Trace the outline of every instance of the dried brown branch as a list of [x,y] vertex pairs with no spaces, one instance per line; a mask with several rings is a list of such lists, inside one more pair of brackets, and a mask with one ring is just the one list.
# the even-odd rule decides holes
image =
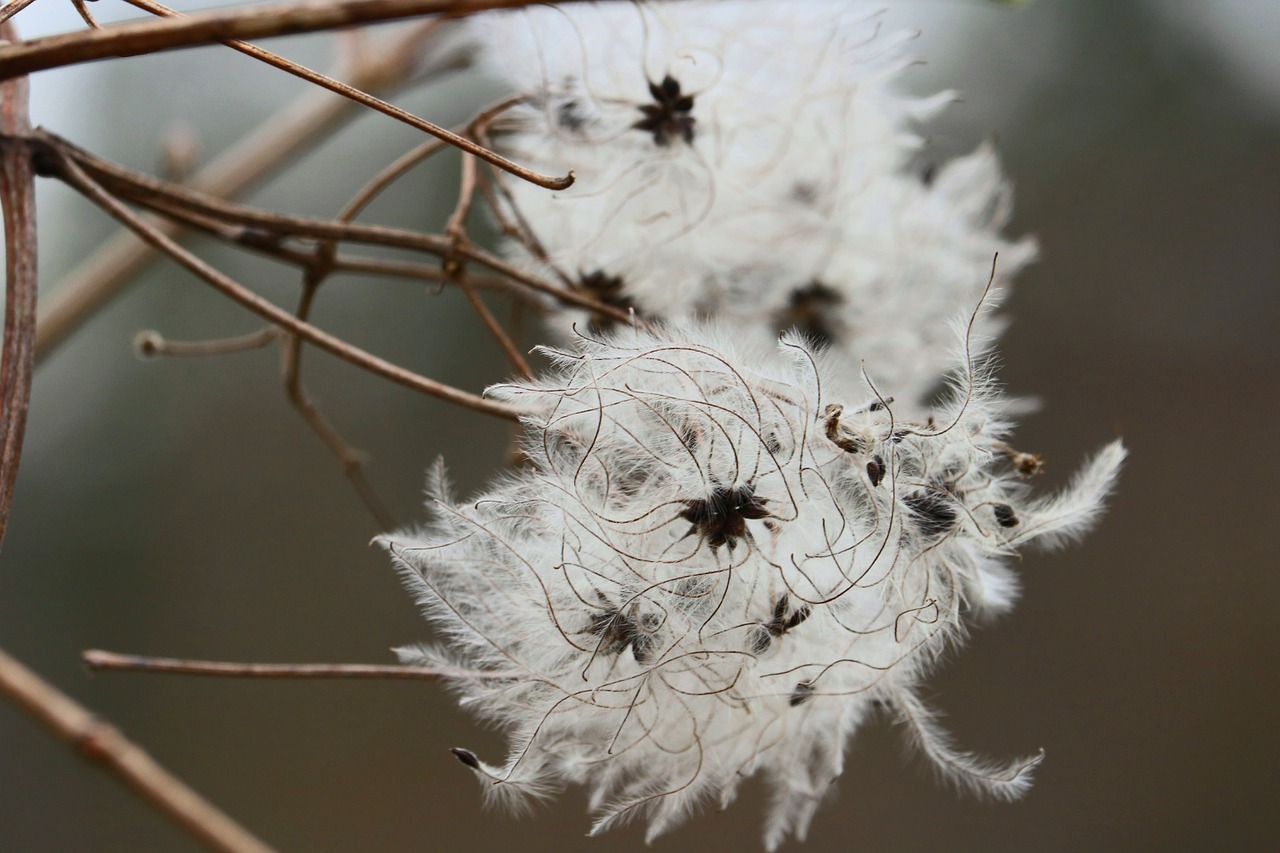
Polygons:
[[[383,531],[392,529],[396,524],[376,491],[364,475],[362,454],[349,444],[321,412],[305,389],[301,379],[302,349],[300,340],[294,336],[286,344],[281,358],[287,395],[304,420],[338,459],[345,474]],[[444,148],[445,141],[437,139],[417,146],[385,167],[347,203],[337,216],[338,222],[349,223],[379,194],[415,166]],[[338,270],[336,241],[328,240],[320,243],[311,255],[300,258],[305,271],[302,296],[296,316],[307,321],[311,306],[319,287],[330,275]],[[451,282],[459,286],[491,332],[495,335],[515,365],[529,375],[527,366],[465,276],[459,265],[447,258],[444,270],[437,272],[438,280]],[[463,208],[463,199],[469,199],[467,174],[469,169],[474,187],[474,159],[463,155],[463,187],[459,207]],[[447,231],[455,240],[459,238],[460,223],[456,212]],[[277,255],[285,248],[267,240],[263,248],[276,249]]]
[[[469,303],[519,374],[526,378],[533,378],[533,372],[517,346],[513,337],[497,320],[479,295],[465,280],[465,266],[455,254],[446,261],[446,271],[462,289]],[[478,163],[474,158],[463,156],[458,202],[446,225],[445,233],[453,243],[455,251],[472,245],[466,225],[479,185]],[[519,97],[503,101],[483,111],[473,119],[468,128],[468,135],[482,140],[493,120],[519,102]]]
[[229,853],[271,853],[272,849],[204,799],[181,780],[170,773],[114,727],[100,719],[0,650],[0,692],[88,760],[101,765],[188,832],[212,849]]
[[[308,393],[301,379],[302,340],[293,335],[285,342],[282,354],[282,369],[287,398],[309,427],[317,434],[338,460],[345,475],[379,526],[379,530],[388,531],[394,529],[396,524],[385,504],[364,474],[362,454],[349,444],[321,412]],[[295,316],[301,321],[307,320],[323,274],[305,281]]]
[[0,23],[6,22],[34,2],[34,0],[13,0],[0,9]]
[[233,300],[272,323],[357,366],[412,389],[473,410],[510,419],[519,418],[518,410],[427,378],[373,355],[297,318],[244,287],[185,249],[115,198],[70,159],[57,154],[60,159],[50,166],[69,184],[145,240],[160,249],[184,267]]
[[[0,199],[3,203],[6,256],[6,312],[0,382],[0,539],[6,526],[21,452],[34,358],[36,279],[36,253],[34,211],[34,172],[25,138],[29,132],[27,79],[18,77],[0,84]],[[0,650],[0,693],[90,760],[101,764],[196,838],[215,849],[232,853],[271,853],[269,848],[159,765],[113,727],[99,719],[4,652]],[[12,38],[10,24],[0,25],[0,38]]]
[[508,678],[473,670],[435,669],[409,666],[391,665],[313,663],[306,664],[242,663],[178,659],[172,658],[128,655],[99,650],[88,650],[82,653],[82,659],[87,668],[93,671],[164,673],[224,677],[292,679],[309,678],[436,680],[443,677],[490,678]]
[[138,334],[134,341],[136,351],[143,356],[203,357],[236,353],[263,348],[280,337],[280,330],[272,325],[244,335],[212,340],[188,341],[169,341],[155,331],[145,331]]
[[345,222],[353,221],[357,215],[384,190],[414,167],[442,149],[445,145],[439,140],[432,140],[418,145],[386,166],[351,199],[338,215],[337,220]]
[[506,236],[519,242],[529,254],[552,269],[565,287],[571,289],[574,282],[560,270],[551,265],[546,250],[537,239],[529,225],[510,197],[509,189],[499,181],[492,180],[490,176],[482,175],[479,181],[480,191],[497,223],[501,232]]
[[[310,428],[317,434],[339,461],[346,476],[382,530],[389,530],[395,526],[393,519],[363,471],[363,455],[346,441],[319,409],[302,382],[302,340],[292,336],[285,344],[282,354],[282,365],[288,399]],[[419,145],[384,168],[345,205],[338,215],[337,222],[349,223],[379,194],[415,166],[444,148],[444,140],[435,140]],[[513,343],[468,281],[461,265],[452,257],[447,257],[439,279],[459,286],[478,315],[522,376],[531,376],[531,372]],[[325,240],[318,244],[313,252],[296,258],[304,270],[303,292],[295,316],[306,322],[320,286],[338,269],[336,240]],[[476,160],[464,154],[461,188],[457,207],[445,231],[455,245],[466,239],[465,221],[475,190]],[[235,237],[235,230],[216,222],[200,222],[198,215],[191,218],[192,224],[229,237]],[[261,248],[280,256],[286,250],[277,239],[258,241]],[[483,122],[507,106],[503,105],[496,110],[483,112],[476,122]],[[185,216],[187,212],[172,210],[170,215]]]
[[[3,205],[6,276],[3,350],[0,354],[0,543],[4,535],[17,477],[27,418],[33,368],[37,294],[37,247],[34,174],[29,152],[20,140],[31,131],[28,112],[29,88],[27,79],[23,77],[0,83],[0,180],[0,201]],[[0,26],[0,39],[13,38],[12,26],[6,22]]]
[[[349,444],[318,408],[302,381],[302,341],[296,337],[290,337],[282,351],[282,369],[287,397],[308,426],[312,429],[338,460],[346,477],[383,532],[393,529],[396,525],[385,503],[364,474],[362,453]],[[356,194],[338,215],[338,221],[350,222],[383,190],[417,164],[444,148],[445,141],[438,139],[421,144],[392,163]],[[321,284],[337,270],[337,242],[330,240],[321,242],[302,262],[304,273],[303,288],[296,314],[299,320],[308,320],[312,304]],[[276,249],[283,249],[277,242]]]
[[495,339],[514,368],[523,378],[532,379],[534,374],[528,363],[518,349],[511,335],[502,327],[478,293],[466,280],[466,276],[460,274],[456,280],[472,308],[490,333]]
[[[437,265],[397,261],[340,253],[334,255],[330,263],[332,273],[356,273],[444,284],[456,281]],[[262,235],[242,228],[208,228],[209,232],[228,242],[304,268],[317,263],[317,251],[291,247],[273,239],[263,240]],[[460,281],[474,288],[511,293],[518,292],[521,287],[504,276],[466,273],[462,275]]]
[[114,25],[100,29],[52,36],[0,48],[0,80],[48,69],[118,57],[135,56],[241,39],[252,39],[321,31],[435,14],[460,16],[482,11],[531,5],[531,0],[304,0],[196,13],[179,19],[151,20]]
[[[496,319],[482,298],[466,283],[463,264],[455,256],[445,259],[445,273],[460,286],[472,308],[520,375],[532,379],[533,373],[511,337]],[[476,162],[473,158],[463,155],[461,182],[458,202],[447,223],[446,232],[456,250],[472,245],[467,235],[465,222],[471,208],[477,185]]]
[[74,64],[149,54],[235,40],[263,38],[324,31],[433,15],[460,17],[484,11],[535,5],[533,0],[297,0],[290,2],[257,5],[195,13],[162,21],[137,21],[114,25],[99,32],[68,33],[29,41],[0,54],[0,79]]
[[[444,142],[482,159],[496,167],[517,177],[548,189],[561,190],[571,186],[574,180],[572,173],[562,178],[545,175],[522,166],[464,137],[447,130],[354,87],[305,67],[256,46],[240,40],[225,40],[222,44],[300,78],[436,137]],[[177,19],[186,17],[176,11],[151,0],[125,0],[131,4],[157,15]]]
[[160,180],[99,158],[46,131],[33,131],[30,141],[39,161],[46,164],[48,174],[61,178],[54,164],[61,162],[76,163],[113,194],[172,217],[183,210],[193,211],[208,219],[260,229],[283,238],[293,237],[330,241],[348,241],[424,252],[447,258],[455,255],[481,264],[527,288],[616,321],[631,324],[634,320],[629,313],[601,302],[588,295],[553,284],[521,270],[473,244],[458,246],[447,237],[385,226],[367,225],[283,214],[222,200],[190,188]]
[[[217,198],[229,198],[262,181],[357,114],[357,103],[328,92],[312,92],[278,114],[195,174],[186,185]],[[45,357],[157,257],[157,252],[127,229],[120,231],[51,289],[41,306],[37,324],[36,359]],[[416,76],[424,80],[466,66],[470,58],[464,53],[437,53],[429,50],[431,39],[440,32],[438,19],[411,28],[375,51],[362,52],[349,70],[337,72],[352,85],[373,93],[390,90]],[[169,237],[178,237],[184,229],[177,223],[159,220],[155,227]]]
[[72,0],[73,6],[84,21],[90,28],[97,29],[102,28],[88,9],[85,0]]
[[[499,173],[495,172],[491,175],[485,175],[480,184],[481,191],[503,234],[517,241],[535,258],[552,269],[565,287],[571,289],[575,286],[575,281],[558,268],[551,264],[549,255],[520,209]],[[478,137],[487,145],[492,145],[486,126],[478,129]]]

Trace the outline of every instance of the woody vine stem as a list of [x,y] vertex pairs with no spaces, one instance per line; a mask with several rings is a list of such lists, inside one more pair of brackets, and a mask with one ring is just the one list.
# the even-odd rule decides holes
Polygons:
[[[530,276],[477,246],[466,235],[466,220],[475,198],[495,199],[491,176],[477,171],[476,160],[547,188],[565,188],[574,178],[542,175],[512,162],[480,143],[502,104],[454,132],[402,111],[377,95],[467,66],[467,55],[431,50],[449,18],[482,10],[527,5],[520,0],[331,0],[252,6],[185,16],[149,0],[130,0],[159,19],[100,27],[78,3],[88,30],[23,42],[11,21],[33,0],[14,0],[0,10],[0,199],[3,203],[6,258],[6,304],[0,380],[0,542],[6,527],[19,466],[34,363],[68,338],[145,264],[162,253],[267,322],[262,331],[241,339],[205,342],[169,342],[152,333],[139,339],[140,350],[148,354],[209,355],[282,341],[286,391],[292,404],[333,453],[382,530],[392,521],[360,469],[359,457],[310,401],[300,376],[303,341],[399,384],[485,414],[514,419],[519,410],[430,379],[325,332],[306,320],[316,292],[328,275],[345,271],[458,286],[519,373],[529,375],[521,354],[476,291],[484,290],[530,301],[548,297],[627,323],[633,316],[562,283]],[[220,43],[313,83],[322,90],[273,118],[183,185],[159,181],[96,158],[49,133],[32,130],[28,117],[28,74],[66,65]],[[88,760],[103,768],[210,849],[257,853],[271,849],[148,756],[140,746],[0,650],[0,693]],[[377,111],[435,137],[387,167],[332,221],[294,217],[223,201],[255,184],[353,117],[360,106]],[[55,288],[37,323],[35,176],[58,178],[115,218],[125,229]],[[415,165],[450,145],[465,151],[463,191],[445,234],[431,235],[353,222],[371,199]],[[420,667],[325,664],[233,664],[136,657],[93,651],[84,656],[89,668],[254,677],[437,678],[442,672]],[[295,265],[302,274],[302,298],[293,313],[273,305],[185,249],[177,240],[191,229]],[[431,15],[373,50],[357,50],[335,78],[306,68],[241,40],[332,29]],[[345,244],[390,246],[426,254],[438,263],[391,261],[341,250]],[[519,225],[503,221],[507,234],[517,235]]]

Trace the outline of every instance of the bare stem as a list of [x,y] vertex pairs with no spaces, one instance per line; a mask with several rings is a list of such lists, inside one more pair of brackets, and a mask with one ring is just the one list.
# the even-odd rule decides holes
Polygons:
[[211,340],[181,341],[168,340],[155,331],[143,331],[135,337],[135,348],[141,356],[203,357],[238,353],[262,348],[280,338],[280,330],[274,326],[269,326],[244,335]]
[[231,853],[272,853],[269,847],[170,773],[119,731],[81,706],[0,649],[0,693],[77,751],[83,757],[104,767],[193,836],[215,850]]
[[83,20],[90,28],[97,29],[102,27],[96,20],[88,9],[85,0],[72,0],[72,4]]
[[0,80],[42,70],[115,57],[134,56],[239,39],[251,39],[318,31],[433,14],[460,16],[486,10],[531,5],[532,0],[303,0],[203,12],[177,18],[133,22],[37,39],[0,48]]
[[[634,320],[629,313],[576,291],[559,286],[527,273],[470,243],[460,245],[444,236],[378,225],[367,225],[277,213],[223,200],[187,187],[163,181],[93,155],[46,131],[38,130],[31,135],[30,142],[44,161],[74,163],[112,192],[167,216],[179,215],[182,209],[197,212],[205,217],[256,228],[284,237],[358,242],[430,253],[444,258],[459,257],[479,263],[530,289],[623,323],[631,324]],[[54,167],[49,173],[64,178]]]
[[6,22],[18,13],[35,1],[33,0],[13,0],[0,9],[0,23]]
[[510,676],[471,670],[440,669],[394,665],[314,663],[303,664],[245,663],[193,660],[120,654],[101,650],[88,650],[82,653],[83,663],[92,671],[159,673],[248,678],[304,679],[309,678],[436,680],[444,677],[462,678],[502,679]]
[[344,207],[337,217],[339,221],[352,222],[356,216],[385,189],[415,166],[443,148],[443,143],[439,140],[431,140],[417,146],[399,157],[383,169],[360,190]]
[[[397,525],[375,489],[364,474],[362,455],[344,439],[323,414],[310,396],[302,382],[301,374],[302,354],[301,340],[297,337],[290,337],[284,343],[282,355],[282,370],[287,397],[304,421],[324,443],[338,460],[345,475],[377,523],[380,530],[389,531]],[[305,281],[296,315],[299,320],[307,321],[319,283],[319,279]]]
[[[312,92],[256,129],[193,176],[187,185],[217,198],[230,198],[265,179],[290,160],[306,152],[315,143],[357,114],[355,102],[328,92]],[[37,323],[36,356],[41,360],[138,274],[156,255],[156,251],[128,230],[119,231],[55,286],[43,301]],[[424,69],[421,57],[431,55],[427,41],[439,30],[439,19],[418,26],[375,51],[362,53],[349,72],[343,74],[353,86],[372,92],[390,90],[418,71],[427,78],[465,66],[469,59],[465,54],[452,53],[430,60]],[[170,237],[177,237],[185,230],[178,222],[156,222],[155,228]]]
[[[414,128],[430,134],[517,177],[548,189],[561,190],[571,186],[574,180],[572,173],[562,178],[544,175],[515,163],[493,151],[356,88],[293,62],[266,50],[240,40],[221,41],[226,46],[402,122]],[[174,10],[150,0],[125,0],[131,4],[157,15],[177,19],[186,17]]]
[[[37,293],[37,243],[35,209],[34,171],[29,150],[21,140],[30,132],[28,80],[22,77],[0,83],[0,180],[0,201],[3,205],[3,219],[6,275],[3,343],[0,355],[0,543],[4,536],[15,487],[25,432],[33,372]],[[0,39],[15,38],[12,24],[0,23]]]
[[510,419],[518,419],[519,410],[452,387],[420,375],[373,355],[297,318],[244,287],[182,247],[113,197],[69,159],[64,157],[57,166],[67,182],[123,224],[219,291],[259,316],[357,366],[410,388],[477,411]]
[[[455,257],[446,259],[445,271],[461,288],[469,303],[518,373],[525,378],[533,378],[533,373],[514,341],[493,315],[484,301],[466,281],[463,266]],[[462,159],[461,185],[457,204],[446,226],[446,232],[456,248],[471,244],[466,231],[466,220],[471,208],[477,185],[477,168],[475,159],[464,155]]]

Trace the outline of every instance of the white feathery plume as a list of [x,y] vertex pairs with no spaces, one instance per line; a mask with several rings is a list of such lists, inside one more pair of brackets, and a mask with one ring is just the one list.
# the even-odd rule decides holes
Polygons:
[[740,782],[760,772],[773,792],[763,837],[770,851],[789,836],[804,837],[814,812],[842,772],[845,743],[874,706],[888,706],[943,775],[974,789],[1010,799],[1024,791],[1037,757],[995,766],[953,749],[913,691],[943,650],[961,639],[969,611],[1005,609],[1017,593],[1007,558],[1036,537],[1063,538],[1091,524],[1124,458],[1118,443],[1102,453],[1064,494],[1050,500],[1033,498],[1019,478],[1020,456],[1004,443],[1003,403],[990,378],[966,358],[955,390],[927,420],[905,421],[875,388],[852,392],[828,360],[791,335],[772,350],[756,347],[725,327],[676,325],[659,331],[630,331],[548,352],[555,367],[541,379],[495,387],[489,393],[525,409],[527,468],[502,478],[474,502],[455,501],[439,468],[430,478],[431,525],[381,540],[437,630],[439,645],[401,650],[403,659],[467,671],[449,680],[469,709],[507,731],[512,749],[502,764],[486,764],[466,749],[454,751],[492,796],[517,805],[577,783],[589,789],[595,833],[644,814],[650,840],[676,825],[701,803],[731,803]]
[[741,275],[788,268],[788,250],[822,240],[830,213],[808,200],[837,173],[851,187],[899,169],[920,145],[909,125],[938,111],[951,97],[949,93],[918,100],[890,92],[886,83],[910,63],[900,48],[910,33],[882,33],[876,6],[864,2],[787,4],[746,0],[691,0],[677,3],[613,3],[534,8],[474,18],[475,34],[490,67],[527,100],[506,115],[498,141],[509,154],[537,168],[574,170],[578,180],[571,189],[554,194],[520,182],[507,182],[515,204],[557,271],[574,281],[594,275],[623,281],[625,298],[644,312],[673,319],[722,310],[735,295]]
[[[893,388],[898,400],[922,403],[954,360],[950,321],[982,300],[993,308],[1008,281],[1036,257],[1036,242],[1029,237],[1012,243],[999,236],[1011,213],[1012,193],[1002,176],[994,149],[988,144],[924,177],[899,173],[887,174],[862,187],[831,185],[824,190],[833,213],[828,236],[805,257],[798,257],[789,278],[760,279],[755,287],[763,308],[772,311],[772,331],[794,328],[851,363],[875,365],[877,381]],[[986,318],[985,310],[980,332],[989,338],[1003,325]],[[982,294],[995,256],[999,258],[991,281],[1000,286]]]
[[[999,235],[1010,214],[1011,194],[988,144],[922,177],[908,167],[922,145],[915,128],[953,98],[947,91],[926,99],[905,97],[891,85],[911,61],[903,49],[911,34],[883,31],[875,3],[692,2],[576,4],[477,17],[472,27],[483,58],[525,100],[505,116],[496,140],[511,156],[547,171],[575,170],[576,185],[558,194],[518,181],[506,181],[513,207],[546,257],[513,243],[510,249],[528,264],[616,307],[636,309],[643,317],[681,321],[702,316],[741,321],[740,331],[766,341],[793,327],[852,362],[876,363],[901,399],[921,404],[950,363],[949,338],[930,333],[975,304],[993,254],[1000,253],[1002,284],[1035,257],[1034,240],[1007,241]],[[551,315],[563,331],[585,318],[576,310]],[[607,318],[590,317],[593,328],[608,327]]]

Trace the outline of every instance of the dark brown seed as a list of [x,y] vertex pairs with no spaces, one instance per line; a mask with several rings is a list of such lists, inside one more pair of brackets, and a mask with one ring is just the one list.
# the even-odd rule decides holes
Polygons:
[[809,681],[800,681],[795,687],[789,699],[789,706],[796,707],[811,699],[814,692],[814,686]]
[[580,110],[580,104],[575,100],[568,100],[560,104],[557,111],[557,120],[559,125],[570,131],[580,130],[585,125],[585,120]]
[[851,453],[862,453],[865,448],[861,438],[841,429],[840,418],[843,412],[843,407],[839,404],[830,404],[824,412],[824,419],[825,433],[828,439],[841,449]]
[[829,286],[815,279],[790,291],[787,306],[775,312],[774,319],[775,328],[780,333],[792,329],[797,329],[813,342],[823,346],[832,346],[841,336],[838,311],[845,299],[841,294]]
[[694,138],[695,118],[690,115],[696,101],[692,95],[682,95],[679,82],[667,75],[660,84],[648,83],[648,89],[654,103],[638,106],[643,118],[633,123],[632,128],[653,134],[655,144],[665,147],[670,145],[674,138],[678,137],[691,144]]
[[779,633],[784,633],[796,627],[805,621],[810,615],[812,610],[807,606],[801,606],[787,619]]
[[633,638],[631,642],[632,653],[637,663],[644,665],[651,662],[657,643],[657,639],[654,634],[644,633],[638,633]]
[[886,473],[882,457],[877,455],[873,460],[869,461],[866,466],[866,470],[872,486],[878,487]]
[[[581,273],[577,285],[578,292],[593,297],[602,304],[625,311],[635,310],[636,306],[627,294],[624,281],[620,277],[611,275],[601,270],[596,270],[589,273]],[[590,315],[590,329],[595,332],[609,332],[616,324],[615,318],[593,310]]]
[[749,483],[733,488],[717,486],[707,499],[688,499],[681,501],[685,508],[680,513],[679,517],[691,523],[690,534],[696,533],[707,540],[713,549],[727,544],[731,551],[736,547],[737,540],[749,536],[745,521],[768,518],[767,500],[756,496],[754,489]]
[[994,514],[997,521],[1002,527],[1009,528],[1018,525],[1020,521],[1015,514],[1011,506],[1007,504],[996,504],[993,508]]
[[946,498],[932,491],[922,489],[907,496],[903,500],[911,514],[921,534],[930,538],[940,536],[953,528],[957,519],[956,511]]
[[450,751],[460,762],[469,767],[476,770],[480,770],[481,766],[479,760],[475,754],[469,750],[462,748],[451,748]]

